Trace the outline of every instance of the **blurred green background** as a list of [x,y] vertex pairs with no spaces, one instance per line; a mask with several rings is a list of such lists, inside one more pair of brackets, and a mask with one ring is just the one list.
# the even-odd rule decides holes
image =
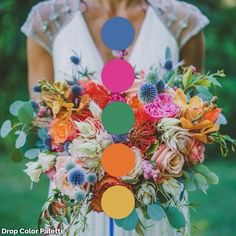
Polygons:
[[[235,124],[236,110],[235,102],[236,94],[236,0],[189,0],[185,2],[193,3],[201,9],[209,18],[211,23],[206,30],[206,71],[214,72],[218,69],[224,69],[228,78],[222,79],[223,89],[216,92],[220,98],[220,105],[224,108],[224,112],[227,117],[229,124],[222,129],[235,138],[236,128]],[[0,68],[1,76],[0,119],[0,123],[8,118],[8,107],[15,99],[27,100],[28,96],[27,89],[27,74],[25,42],[25,38],[20,32],[20,26],[24,21],[31,7],[39,1],[33,0],[0,0]],[[214,146],[209,148],[208,153],[208,166],[220,176],[221,180],[219,185],[210,188],[207,196],[200,193],[195,193],[190,196],[191,201],[198,205],[196,212],[192,210],[191,215],[193,227],[193,235],[202,236],[230,236],[235,235],[236,229],[236,206],[235,202],[236,190],[236,168],[235,153],[226,159],[220,158],[219,149]],[[15,163],[10,158],[11,150],[10,146],[11,140],[10,138],[7,143],[0,139],[0,228],[4,227],[9,228],[35,228],[37,224],[37,218],[41,208],[47,196],[48,186],[48,180],[45,178],[30,191],[30,182],[28,178],[22,171],[25,163]]]

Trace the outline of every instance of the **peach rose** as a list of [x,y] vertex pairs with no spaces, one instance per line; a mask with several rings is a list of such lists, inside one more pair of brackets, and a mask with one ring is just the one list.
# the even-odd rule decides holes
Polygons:
[[67,171],[65,167],[66,165],[69,161],[73,162],[78,165],[82,167],[84,167],[84,163],[81,161],[73,157],[69,156],[59,156],[58,155],[57,160],[55,167],[56,169],[56,173],[53,178],[53,182],[56,187],[63,193],[68,196],[72,199],[74,199],[74,186],[69,183],[67,179]]
[[204,156],[205,148],[204,144],[196,140],[192,140],[191,144],[189,146],[189,155],[187,156],[187,160],[190,164],[195,165],[199,163],[202,163],[204,160]]
[[157,164],[157,168],[160,170],[162,175],[165,176],[174,176],[176,177],[181,176],[182,170],[184,163],[184,156],[180,153],[176,151],[171,150],[170,148],[165,145],[161,145],[158,149],[153,155],[151,159],[153,161]]
[[49,126],[49,130],[48,132],[51,137],[52,137],[53,141],[54,144],[57,145],[61,144],[69,140],[70,140],[74,139],[77,135],[77,132],[76,127],[73,121],[69,119],[64,120],[60,119],[56,119],[52,121]]

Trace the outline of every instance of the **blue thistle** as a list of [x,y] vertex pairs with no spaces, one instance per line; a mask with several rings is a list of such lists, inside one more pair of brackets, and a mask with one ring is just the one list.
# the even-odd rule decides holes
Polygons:
[[37,85],[36,85],[33,87],[33,91],[37,93],[40,93],[42,91],[41,86]]
[[112,135],[113,142],[116,143],[125,143],[127,139],[127,135],[125,134],[121,134],[123,135]]
[[63,146],[64,151],[67,152],[69,149],[69,145],[70,147],[71,142],[65,142]]
[[85,180],[85,175],[84,171],[80,168],[79,167],[75,167],[69,171],[67,178],[69,183],[70,183],[75,186],[84,184]]
[[82,93],[82,89],[81,86],[77,85],[79,84],[74,84],[72,87],[71,91],[73,96],[75,97],[79,97]]
[[145,78],[145,81],[150,83],[154,85],[156,85],[159,80],[159,76],[157,72],[158,71],[154,71],[154,70],[150,72],[149,72]]
[[95,184],[97,181],[97,175],[94,173],[89,173],[87,176],[87,182],[91,184]]
[[71,56],[70,58],[71,62],[75,65],[79,65],[81,61],[81,59],[77,56]]
[[65,168],[68,172],[69,171],[72,170],[75,166],[75,164],[71,161],[70,161],[66,163]]
[[31,100],[30,102],[33,108],[36,113],[39,111],[39,106],[35,101]]
[[160,80],[157,84],[156,86],[158,93],[163,93],[165,89],[165,82],[162,80]]
[[79,191],[75,193],[75,200],[78,202],[82,203],[85,199],[86,195],[84,191]]
[[52,142],[52,138],[48,136],[43,139],[43,143],[44,147],[48,149],[49,151],[51,148]]
[[157,91],[156,86],[150,83],[145,83],[143,84],[142,84],[139,90],[138,95],[139,98],[141,102],[145,104],[150,103],[154,101],[157,95]]
[[167,62],[164,63],[164,68],[168,71],[174,70],[173,69],[173,64],[172,60],[169,59],[165,61]]

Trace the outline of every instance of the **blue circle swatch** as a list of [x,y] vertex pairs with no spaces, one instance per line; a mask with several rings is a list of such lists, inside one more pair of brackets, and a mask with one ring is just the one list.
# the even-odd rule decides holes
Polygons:
[[113,50],[122,50],[126,49],[130,46],[134,39],[135,35],[135,31],[133,26],[131,22],[128,20],[124,18],[120,17],[115,17],[110,19],[109,19],[104,25],[101,32],[101,35],[104,42],[107,47]]

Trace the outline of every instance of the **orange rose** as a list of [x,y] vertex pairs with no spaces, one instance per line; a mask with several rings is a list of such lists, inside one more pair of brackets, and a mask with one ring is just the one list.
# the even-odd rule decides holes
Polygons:
[[101,201],[103,194],[109,187],[117,185],[121,186],[125,186],[131,190],[131,189],[130,185],[128,185],[119,181],[120,180],[114,177],[109,176],[105,176],[101,181],[97,183],[95,187],[94,194],[91,204],[92,209],[97,212],[101,212],[103,211],[101,205]]
[[71,140],[75,138],[77,134],[76,126],[75,125],[73,121],[69,119],[64,120],[58,119],[56,119],[52,121],[49,126],[49,130],[48,132],[51,137],[52,137],[53,141],[54,144],[57,145],[61,144],[69,140]]

